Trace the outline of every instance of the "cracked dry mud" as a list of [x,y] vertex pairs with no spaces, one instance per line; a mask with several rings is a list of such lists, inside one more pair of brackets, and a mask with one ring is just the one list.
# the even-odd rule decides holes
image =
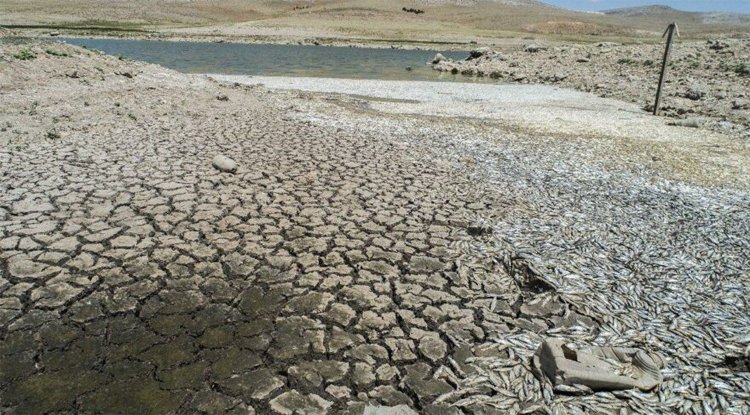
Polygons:
[[[490,221],[514,210],[520,224],[549,213],[538,205],[543,196],[527,184],[490,192],[477,178],[478,146],[451,137],[508,135],[506,165],[515,167],[514,156],[527,161],[529,170],[538,170],[552,153],[576,166],[590,162],[577,143],[558,142],[536,159],[537,144],[494,125],[486,135],[482,124],[462,119],[457,128],[449,122],[373,113],[356,100],[219,84],[202,78],[182,75],[155,66],[104,57],[72,47],[57,45],[68,57],[45,55],[42,47],[34,61],[2,60],[0,156],[0,413],[272,413],[287,414],[362,413],[366,402],[409,406],[427,414],[508,413],[497,401],[509,373],[472,378],[498,362],[513,369],[512,387],[529,384],[511,404],[516,413],[550,399],[525,369],[527,359],[496,339],[594,327],[606,333],[614,322],[564,300],[537,273],[527,252],[517,251],[496,262],[473,252],[494,232]],[[215,154],[225,154],[239,163],[237,174],[220,173],[210,165]],[[543,183],[507,175],[504,180],[537,184],[552,199]],[[604,398],[602,409],[617,411],[615,396]],[[577,237],[576,252],[591,251],[592,245]],[[3,45],[6,58],[21,46]]]
[[[465,305],[480,287],[469,287],[457,281],[450,242],[467,236],[454,222],[455,212],[485,209],[487,205],[450,196],[445,186],[461,184],[446,168],[405,157],[406,149],[372,133],[364,139],[343,132],[333,138],[327,130],[305,123],[281,120],[279,103],[261,91],[236,91],[227,103],[216,100],[217,86],[206,81],[184,91],[176,75],[161,76],[153,66],[132,79],[81,65],[120,65],[111,59],[78,55],[51,63],[60,72],[78,70],[76,80],[63,73],[23,81],[42,83],[29,91],[6,89],[4,103],[26,114],[2,117],[13,125],[29,121],[28,108],[70,114],[61,139],[51,140],[32,133],[20,139],[3,138],[0,208],[0,337],[0,403],[16,413],[91,412],[165,413],[175,411],[288,413],[301,408],[306,414],[346,410],[348,401],[374,400],[426,408],[436,396],[452,389],[446,381],[431,379],[431,367],[455,353],[450,337],[467,341],[484,338],[478,307]],[[222,174],[210,167],[212,156],[224,152],[242,163],[237,174]],[[62,84],[81,89],[61,103],[62,96],[32,104]],[[160,112],[147,114],[165,95],[174,101]],[[89,119],[86,111],[94,107],[101,118]]]

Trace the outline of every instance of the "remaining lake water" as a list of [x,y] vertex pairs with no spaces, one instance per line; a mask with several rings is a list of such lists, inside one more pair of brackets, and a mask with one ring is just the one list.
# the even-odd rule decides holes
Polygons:
[[290,76],[363,79],[438,81],[489,82],[485,79],[441,73],[432,70],[427,63],[439,52],[450,59],[463,59],[468,55],[468,51],[413,50],[293,45],[223,43],[117,39],[62,38],[67,43],[99,50],[108,54],[157,64],[186,73],[218,73],[232,75]]

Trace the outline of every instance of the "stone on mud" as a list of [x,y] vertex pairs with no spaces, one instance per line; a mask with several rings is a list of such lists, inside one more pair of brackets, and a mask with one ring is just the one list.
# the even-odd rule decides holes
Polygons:
[[213,167],[222,172],[235,173],[238,167],[236,162],[230,158],[223,155],[218,155],[214,157],[212,163]]

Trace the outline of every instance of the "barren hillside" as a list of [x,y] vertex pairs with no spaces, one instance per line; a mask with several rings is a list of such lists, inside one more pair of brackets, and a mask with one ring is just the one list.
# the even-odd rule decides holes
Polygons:
[[606,13],[583,13],[561,9],[533,0],[285,0],[244,1],[240,0],[70,0],[62,2],[57,0],[3,0],[0,4],[0,25],[78,28],[158,30],[210,27],[212,31],[220,33],[240,25],[250,34],[253,28],[306,28],[341,37],[362,37],[396,39],[435,39],[447,34],[455,38],[507,37],[523,32],[545,35],[580,36],[612,36],[657,35],[665,24],[673,20],[679,20],[684,35],[697,35],[707,32],[749,31],[750,22],[738,15],[688,13],[662,8],[644,8],[614,11]]

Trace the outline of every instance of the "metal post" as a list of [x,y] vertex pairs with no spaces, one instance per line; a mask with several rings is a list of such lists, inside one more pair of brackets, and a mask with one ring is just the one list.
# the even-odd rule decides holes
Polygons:
[[666,47],[663,59],[663,63],[659,81],[653,113],[654,115],[658,115],[661,103],[661,98],[663,86],[665,81],[673,39],[675,32],[679,37],[679,30],[676,23],[672,22],[667,28],[662,37],[667,36],[667,40]]

